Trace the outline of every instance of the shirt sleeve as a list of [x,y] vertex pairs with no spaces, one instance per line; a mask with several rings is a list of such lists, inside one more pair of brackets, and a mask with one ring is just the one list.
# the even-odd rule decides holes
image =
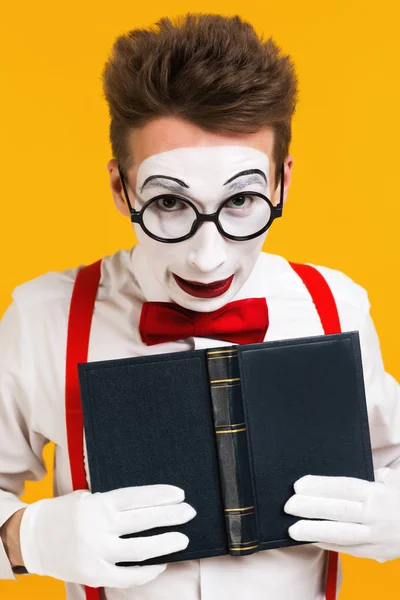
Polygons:
[[[29,401],[33,396],[35,381],[32,356],[33,349],[26,330],[23,313],[15,299],[8,308],[0,321],[0,527],[14,512],[28,505],[18,498],[23,494],[25,480],[37,481],[44,477],[46,470],[42,454],[44,445],[49,441],[33,429],[33,407]],[[2,543],[0,538],[0,579],[16,579]]]
[[400,471],[400,386],[396,379],[385,370],[378,335],[369,311],[365,317],[363,326],[360,332],[360,338],[369,422],[373,454],[374,468],[389,467]]
[[318,265],[318,269],[326,279],[334,295],[337,305],[341,323],[342,331],[359,331],[364,380],[368,414],[374,468],[388,467],[399,472],[393,474],[398,479],[400,475],[400,386],[396,379],[385,370],[379,339],[370,311],[371,307],[367,291],[342,272]]

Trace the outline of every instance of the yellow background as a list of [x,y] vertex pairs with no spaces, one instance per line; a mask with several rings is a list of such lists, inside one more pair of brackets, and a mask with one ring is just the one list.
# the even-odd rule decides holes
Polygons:
[[[300,80],[300,101],[294,124],[294,140],[291,149],[295,159],[293,182],[283,220],[274,223],[265,249],[293,260],[325,265],[344,271],[368,290],[387,370],[400,380],[399,345],[399,228],[400,204],[398,195],[399,85],[399,15],[396,0],[368,3],[362,0],[330,2],[295,0],[260,2],[171,0],[167,3],[136,3],[123,0],[56,3],[49,0],[9,2],[7,8],[3,0],[0,19],[0,87],[1,175],[0,234],[1,272],[0,315],[10,302],[10,293],[16,285],[49,270],[61,270],[91,261],[134,243],[130,223],[113,207],[105,164],[110,157],[107,110],[102,94],[100,73],[115,36],[129,29],[148,26],[162,16],[194,12],[218,12],[226,15],[239,14],[254,25],[258,33],[272,34],[285,51],[293,55]],[[340,600],[398,599],[400,592],[400,560],[383,564],[344,556],[344,582]],[[19,577],[19,582],[0,580],[0,598],[12,600],[19,598],[65,598],[64,584],[51,578],[34,576]],[[24,499],[29,502],[51,494],[52,447],[50,443],[44,451],[50,474],[41,483],[27,483]]]

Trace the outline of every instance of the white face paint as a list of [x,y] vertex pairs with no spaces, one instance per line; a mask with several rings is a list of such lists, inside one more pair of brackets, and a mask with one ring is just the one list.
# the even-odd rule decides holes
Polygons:
[[[162,288],[164,298],[192,310],[203,312],[216,310],[234,299],[248,278],[258,257],[267,233],[248,241],[234,241],[221,236],[214,223],[204,222],[192,238],[176,243],[165,243],[154,240],[145,233],[139,225],[133,225],[139,242],[140,255],[150,270],[149,277],[154,276]],[[138,167],[135,200],[135,209],[140,210],[144,203],[157,195],[175,192],[193,202],[201,213],[214,213],[222,202],[236,193],[248,191],[260,192],[270,198],[269,171],[270,162],[267,154],[251,146],[215,146],[179,148],[153,155],[145,159]],[[187,292],[179,286],[174,275],[190,282],[208,284],[233,277],[232,281],[213,293],[223,292],[214,297],[196,297],[196,287]],[[241,172],[256,169],[263,172],[267,181],[258,172],[234,177]],[[161,179],[161,175],[177,179],[185,184],[184,188],[171,179]],[[158,179],[152,179],[142,188],[145,181],[157,175]],[[230,184],[223,184],[235,177]]]

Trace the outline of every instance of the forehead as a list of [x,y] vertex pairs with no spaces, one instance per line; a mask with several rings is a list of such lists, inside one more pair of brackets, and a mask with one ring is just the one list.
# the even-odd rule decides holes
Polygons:
[[139,189],[150,175],[162,175],[173,176],[182,180],[189,184],[204,181],[205,175],[208,181],[214,185],[222,185],[231,177],[241,171],[252,169],[257,169],[263,171],[268,179],[269,173],[270,158],[267,154],[250,146],[234,145],[223,145],[219,146],[183,147],[151,155],[141,162],[138,168],[136,184]]

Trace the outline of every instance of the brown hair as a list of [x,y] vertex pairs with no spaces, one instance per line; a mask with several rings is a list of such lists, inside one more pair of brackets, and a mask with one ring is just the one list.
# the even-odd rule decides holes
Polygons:
[[135,29],[116,39],[111,56],[105,66],[103,73],[104,92],[108,103],[111,118],[110,137],[113,154],[124,169],[131,159],[127,143],[129,129],[142,126],[154,118],[169,115],[178,116],[210,132],[252,133],[269,124],[274,130],[274,158],[278,174],[282,164],[288,153],[291,136],[291,120],[297,100],[297,79],[290,57],[282,54],[280,48],[270,39],[258,38],[253,27],[238,16],[228,17],[216,14],[189,13],[176,18],[175,23],[165,16],[157,22],[158,29]]

